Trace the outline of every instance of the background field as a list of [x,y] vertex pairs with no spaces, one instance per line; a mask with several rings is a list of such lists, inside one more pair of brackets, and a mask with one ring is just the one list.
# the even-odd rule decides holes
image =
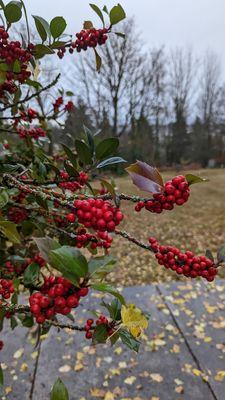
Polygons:
[[[140,213],[134,212],[134,205],[127,202],[122,202],[122,209],[124,210],[126,217],[122,227],[128,232],[138,238],[147,242],[149,235],[155,236],[163,244],[172,244],[182,249],[188,249],[200,254],[204,254],[205,250],[209,249],[214,252],[217,250],[218,246],[225,243],[225,169],[214,169],[212,170],[202,170],[192,172],[203,177],[209,178],[210,182],[198,184],[192,186],[190,200],[182,207],[177,207],[171,212],[165,212],[160,215],[155,215],[144,210]],[[126,286],[134,284],[145,284],[153,282],[177,280],[183,280],[180,276],[172,272],[166,270],[155,262],[154,257],[150,252],[143,250],[120,237],[116,237],[113,242],[112,253],[117,257],[118,262],[114,272],[109,275],[109,280]],[[118,188],[120,192],[129,193],[139,193],[128,177],[124,177],[117,179]],[[162,175],[166,178],[176,176],[176,172],[171,171]],[[220,269],[219,277],[225,277],[225,266],[224,269]]]

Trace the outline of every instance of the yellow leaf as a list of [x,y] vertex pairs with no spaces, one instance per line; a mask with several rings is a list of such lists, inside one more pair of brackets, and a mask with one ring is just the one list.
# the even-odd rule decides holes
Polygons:
[[67,365],[65,365],[59,368],[59,372],[67,373],[68,372],[71,370],[71,366]]
[[148,327],[148,323],[147,319],[140,309],[135,307],[135,305],[131,304],[127,307],[123,305],[121,310],[121,314],[122,320],[124,326],[127,327],[130,332],[134,337],[138,337],[141,334],[142,330],[147,328]]
[[225,371],[223,370],[219,371],[218,371],[215,377],[215,380],[221,382],[225,379]]
[[23,363],[20,368],[20,371],[23,372],[27,371],[28,369],[28,365],[25,363]]
[[155,373],[151,373],[153,374],[150,374],[151,379],[154,381],[158,382],[159,383],[163,381],[163,377],[159,374]]
[[131,385],[136,381],[136,377],[134,376],[129,376],[131,377],[127,377],[124,381],[126,384]]
[[24,352],[24,348],[21,348],[19,349],[15,352],[13,356],[15,359],[19,359],[23,354]]
[[114,351],[114,352],[116,355],[120,355],[122,352],[122,347],[117,347]]
[[91,396],[94,397],[100,398],[104,398],[106,392],[104,390],[96,388],[92,388],[90,391]]
[[203,373],[199,370],[195,368],[191,371],[193,371],[194,375],[199,376],[203,375],[201,374]]
[[76,372],[81,370],[84,369],[84,366],[82,362],[77,361],[74,368],[74,372],[75,370]]
[[8,386],[9,387],[5,387],[5,393],[8,394],[12,392],[12,387]]
[[105,396],[104,399],[105,400],[114,400],[115,398],[114,394],[108,391]]

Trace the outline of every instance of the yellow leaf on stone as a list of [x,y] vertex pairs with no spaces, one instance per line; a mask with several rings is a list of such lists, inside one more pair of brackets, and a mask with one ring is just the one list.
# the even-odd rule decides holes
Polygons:
[[151,379],[154,381],[158,382],[159,383],[163,381],[163,377],[159,374],[157,373],[154,373],[150,374]]
[[183,386],[178,386],[175,388],[175,392],[179,394],[180,394],[184,393],[184,389]]
[[104,399],[105,400],[114,400],[115,398],[114,394],[113,393],[108,391],[105,396]]
[[102,398],[104,399],[106,392],[104,390],[96,388],[92,388],[91,390],[90,388],[90,393],[92,397]]
[[180,346],[176,344],[175,343],[172,349],[172,352],[177,354],[180,353]]
[[77,361],[74,368],[74,371],[78,372],[79,371],[84,369],[84,366],[82,362]]
[[127,377],[124,381],[126,384],[131,385],[136,381],[136,377],[134,376],[129,376],[131,377]]
[[27,371],[28,367],[29,366],[25,363],[23,363],[20,368],[20,371],[23,372]]
[[13,358],[18,359],[22,356],[24,352],[24,348],[21,348],[19,349],[14,353]]
[[70,371],[71,370],[71,366],[69,365],[65,365],[59,368],[59,372],[66,373]]
[[199,370],[195,368],[191,371],[195,374],[193,375],[200,376],[202,375],[202,372]]
[[121,315],[123,324],[130,332],[134,337],[138,337],[141,333],[143,329],[147,329],[148,325],[148,321],[147,319],[140,309],[135,307],[135,305],[131,304],[127,307],[123,305],[121,311]]
[[116,355],[120,355],[122,352],[122,347],[118,347],[116,348],[115,348],[114,352]]
[[34,351],[36,352],[31,353],[31,357],[32,359],[36,359],[38,355],[38,351]]
[[218,371],[215,377],[215,380],[221,382],[225,379],[225,371],[223,370],[219,371]]
[[5,393],[8,394],[12,392],[12,387],[10,386],[6,387],[5,388]]

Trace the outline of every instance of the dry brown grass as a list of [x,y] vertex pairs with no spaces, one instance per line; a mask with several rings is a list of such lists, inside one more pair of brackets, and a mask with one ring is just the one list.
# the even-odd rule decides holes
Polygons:
[[[171,212],[166,211],[160,215],[155,215],[144,210],[140,213],[134,212],[134,205],[127,202],[122,202],[122,208],[126,216],[122,228],[136,237],[146,242],[150,235],[155,236],[163,244],[172,244],[182,249],[189,249],[199,254],[204,254],[207,248],[214,252],[216,251],[219,245],[225,243],[225,169],[219,169],[215,170],[204,170],[192,172],[210,179],[210,182],[198,184],[192,186],[190,200],[182,207],[177,207]],[[118,258],[118,263],[115,270],[109,277],[110,281],[119,283],[123,285],[140,284],[163,281],[177,280],[182,278],[171,271],[166,270],[155,262],[154,257],[151,253],[139,248],[120,237],[116,237],[113,242],[112,253]],[[118,178],[117,182],[119,191],[130,194],[138,192],[128,177]],[[166,179],[172,177],[177,174],[171,172],[163,174]],[[220,276],[225,277],[225,268],[220,270]]]

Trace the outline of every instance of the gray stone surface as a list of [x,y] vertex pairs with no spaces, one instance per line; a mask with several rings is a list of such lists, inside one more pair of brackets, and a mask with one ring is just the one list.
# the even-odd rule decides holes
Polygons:
[[[219,371],[225,371],[224,359],[225,349],[224,340],[225,318],[224,307],[225,281],[217,281],[217,285],[203,285],[198,282],[190,283],[175,283],[168,285],[133,287],[124,289],[124,295],[128,302],[133,302],[139,306],[145,311],[151,314],[149,326],[140,349],[137,355],[118,342],[112,349],[109,345],[91,347],[82,333],[59,331],[55,328],[51,330],[46,339],[42,340],[32,400],[48,400],[52,383],[59,377],[63,380],[68,387],[70,394],[70,400],[87,400],[91,399],[122,400],[210,400],[214,399],[225,400],[225,379],[221,382],[215,379]],[[24,330],[16,329],[7,341],[10,345],[10,350],[4,350],[5,363],[9,366],[7,374],[7,385],[13,387],[13,391],[6,396],[7,399],[29,400],[30,384],[31,377],[34,370],[34,362],[29,353],[33,351],[24,336]],[[99,295],[93,294],[89,302],[85,301],[80,314],[76,318],[77,323],[83,323],[86,319],[88,314],[87,310],[99,306],[101,300]],[[18,381],[13,381],[10,373],[11,363],[16,361],[12,356],[18,348],[25,348],[25,353],[18,361]],[[29,364],[29,370],[23,373],[19,371],[23,362]],[[23,377],[24,381],[22,391],[17,382]],[[15,336],[17,342],[13,344]]]

